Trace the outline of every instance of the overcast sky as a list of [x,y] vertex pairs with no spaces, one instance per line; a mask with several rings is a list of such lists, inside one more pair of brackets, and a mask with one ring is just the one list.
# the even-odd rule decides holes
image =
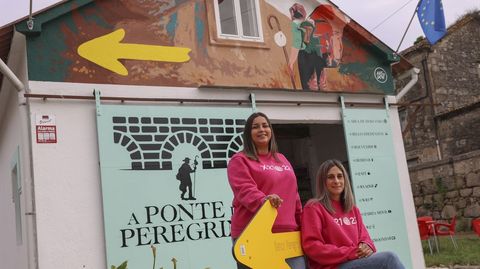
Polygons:
[[[331,0],[335,4],[349,16],[360,24],[380,39],[394,50],[397,48],[403,34],[413,13],[418,0]],[[29,0],[0,0],[0,27],[10,23],[28,15],[29,11]],[[473,9],[480,9],[480,0],[443,0],[446,22],[448,26],[464,13]],[[417,17],[415,17],[402,45],[400,50],[404,49],[412,45],[414,40],[419,36],[423,36]],[[61,1],[51,0],[33,0],[33,11],[40,10]],[[406,4],[400,11],[384,22],[379,26],[379,24],[393,13]]]

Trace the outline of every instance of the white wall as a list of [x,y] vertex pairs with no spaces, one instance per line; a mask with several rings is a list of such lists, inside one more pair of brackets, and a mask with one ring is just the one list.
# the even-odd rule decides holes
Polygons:
[[[4,120],[0,125],[0,218],[1,222],[0,237],[0,260],[3,268],[27,268],[26,257],[26,236],[23,232],[23,244],[17,246],[16,232],[15,209],[15,205],[12,200],[12,184],[11,163],[21,142],[19,135],[21,131],[20,120],[18,109],[18,104],[15,90],[10,89],[10,93],[8,97]],[[22,192],[20,199],[22,218],[22,225],[25,229],[25,200],[24,202],[25,192]],[[25,182],[22,180],[22,186],[25,186]],[[26,164],[20,163],[22,168]]]
[[[84,101],[49,99],[45,101],[38,99],[31,99],[32,130],[33,129],[35,115],[51,115],[56,117],[58,144],[38,144],[33,140],[33,158],[36,190],[39,258],[40,268],[106,268],[102,208],[96,126],[95,101]],[[118,96],[179,98],[226,99],[247,101],[249,92],[238,90],[225,90],[130,86],[36,82],[30,82],[33,93],[63,94],[91,96],[93,89],[101,90],[102,96]],[[277,123],[340,123],[340,109],[338,105],[321,106],[317,105],[284,105],[258,104],[257,109],[266,113]],[[334,101],[338,99],[338,94],[323,94],[298,92],[268,91],[255,91],[257,101],[265,100]],[[403,152],[400,130],[396,128],[395,141],[401,141],[396,145],[397,161],[402,180],[402,194],[411,196],[405,198],[405,205],[413,205],[404,154],[400,154],[399,149]],[[419,241],[414,235],[411,239],[418,242],[411,243],[412,256],[419,261],[414,268],[424,268]],[[346,101],[368,101],[381,102],[381,97],[365,95],[348,95]],[[405,210],[409,227],[416,225],[413,207]],[[181,105],[178,103],[151,103],[155,105]],[[397,119],[398,115],[395,110],[390,110],[391,117]]]
[[[25,160],[25,156],[24,152],[28,152],[28,146],[24,141],[26,124],[22,125],[22,110],[26,106],[19,106],[17,90],[13,86],[8,79],[4,76],[2,86],[0,93],[0,224],[0,267],[4,268],[21,269],[28,268],[28,245],[29,235],[27,232],[27,218],[31,218],[30,214],[26,217],[25,213],[31,212],[30,204],[27,198],[27,193],[30,189],[28,185],[29,181],[27,180],[29,163]],[[20,198],[21,211],[22,240],[21,244],[17,244],[15,209],[15,205],[12,200],[12,162],[18,150],[20,156],[19,169],[22,191]],[[12,47],[8,64],[11,69],[22,81],[26,81],[24,42],[25,41],[15,33],[12,43]]]

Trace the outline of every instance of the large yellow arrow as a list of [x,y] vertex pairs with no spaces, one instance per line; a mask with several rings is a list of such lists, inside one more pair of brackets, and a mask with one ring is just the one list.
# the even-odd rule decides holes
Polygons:
[[185,62],[191,59],[188,54],[192,49],[187,48],[136,44],[126,44],[120,43],[123,39],[125,35],[125,29],[119,29],[113,32],[86,42],[80,45],[77,50],[78,54],[82,57],[107,69],[124,76],[128,75],[128,72],[124,65],[118,59],[146,60],[170,62]]
[[234,256],[237,261],[253,269],[263,269],[267,268],[286,269],[290,269],[285,259],[303,255],[303,251],[301,247],[301,243],[300,232],[272,233],[271,229],[277,215],[277,210],[271,206],[270,202],[266,201],[239,237],[233,247]]

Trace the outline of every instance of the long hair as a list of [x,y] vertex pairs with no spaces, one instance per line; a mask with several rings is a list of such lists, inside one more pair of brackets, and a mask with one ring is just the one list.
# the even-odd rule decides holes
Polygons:
[[269,152],[273,156],[276,161],[280,161],[275,153],[278,153],[278,147],[275,138],[274,132],[272,126],[268,117],[264,113],[260,112],[256,112],[251,114],[247,120],[244,127],[243,136],[243,153],[249,158],[256,161],[259,161],[257,150],[251,135],[253,122],[255,118],[260,117],[258,116],[265,118],[271,130],[271,137],[268,148]]
[[309,202],[318,202],[324,205],[324,206],[330,213],[334,213],[335,211],[332,204],[329,192],[327,188],[327,180],[328,172],[331,168],[336,166],[340,169],[343,174],[344,180],[344,189],[341,195],[340,201],[344,211],[348,212],[352,209],[355,204],[350,182],[348,174],[346,170],[340,161],[333,159],[325,161],[321,164],[317,172],[316,179],[316,197]]

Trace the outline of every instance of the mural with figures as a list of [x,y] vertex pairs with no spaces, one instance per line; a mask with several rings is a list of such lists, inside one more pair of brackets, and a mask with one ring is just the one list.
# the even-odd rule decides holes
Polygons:
[[33,30],[28,29],[25,22],[17,23],[16,29],[27,36],[28,61],[36,64],[28,65],[31,80],[89,83],[186,87],[225,87],[303,90],[309,91],[362,92],[385,94],[394,94],[391,66],[398,58],[390,49],[327,0],[292,1],[258,0],[218,0],[114,1],[70,0],[36,16]]
[[108,268],[164,268],[193,269],[216,268],[236,268],[231,252],[230,226],[232,194],[227,180],[226,169],[228,160],[233,154],[242,149],[242,134],[245,120],[251,112],[252,108],[191,107],[99,105],[97,116],[106,248]]

